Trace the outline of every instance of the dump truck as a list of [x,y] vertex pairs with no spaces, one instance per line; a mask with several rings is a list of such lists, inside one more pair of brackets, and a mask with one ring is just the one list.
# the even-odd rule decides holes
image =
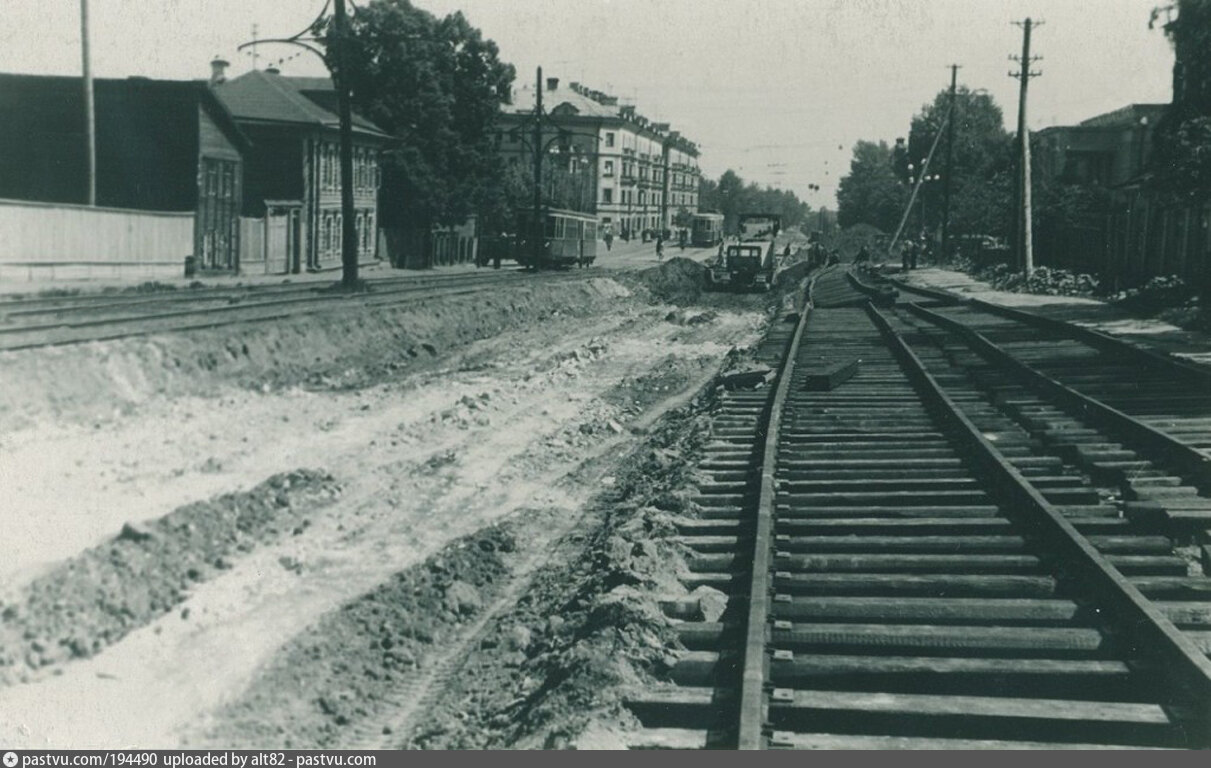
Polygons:
[[754,213],[739,215],[737,236],[721,244],[718,256],[709,266],[707,277],[709,290],[766,291],[772,287],[777,262],[775,240],[781,228],[780,218],[777,214]]

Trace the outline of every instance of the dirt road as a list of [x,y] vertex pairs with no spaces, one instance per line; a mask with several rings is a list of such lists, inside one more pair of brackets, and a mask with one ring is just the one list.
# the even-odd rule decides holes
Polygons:
[[[531,560],[575,522],[585,500],[611,482],[611,467],[663,410],[681,402],[711,376],[728,349],[754,341],[766,319],[759,300],[672,312],[615,284],[579,312],[528,304],[518,310],[529,315],[485,339],[454,345],[418,371],[368,363],[355,384],[249,388],[247,378],[218,383],[205,393],[144,393],[112,418],[46,413],[4,436],[0,452],[7,534],[0,543],[0,605],[6,618],[0,648],[0,742],[17,747],[123,747],[205,742],[217,711],[237,700],[290,640],[323,632],[324,616],[383,585],[450,542],[504,520],[529,533],[510,544],[517,562]],[[201,535],[212,558],[189,566],[169,566]],[[497,597],[487,583],[470,586],[464,600],[476,607]],[[83,574],[99,593],[85,600],[70,585]],[[294,480],[253,488],[272,476],[307,469]]]

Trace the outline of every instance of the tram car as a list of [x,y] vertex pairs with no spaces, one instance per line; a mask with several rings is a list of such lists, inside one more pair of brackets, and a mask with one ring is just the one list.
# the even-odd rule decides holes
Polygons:
[[772,287],[777,263],[775,239],[780,231],[780,217],[775,214],[742,214],[739,218],[739,235],[736,241],[721,244],[719,255],[709,267],[707,277],[709,290],[766,291]]
[[723,241],[723,215],[718,213],[698,213],[691,216],[691,230],[690,241],[692,246],[714,246]]
[[[590,266],[596,259],[598,223],[596,217],[590,214],[552,208],[543,208],[536,217],[532,208],[518,212],[517,238],[514,247],[514,259],[523,266],[534,269],[564,268],[574,266]],[[541,243],[536,251],[533,238],[541,238]]]

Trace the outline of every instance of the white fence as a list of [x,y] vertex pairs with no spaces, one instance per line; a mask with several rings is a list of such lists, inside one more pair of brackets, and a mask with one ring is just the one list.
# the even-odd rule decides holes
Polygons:
[[193,252],[194,212],[154,212],[9,200],[0,200],[0,280],[29,280],[141,275],[152,276],[174,276],[182,274],[185,257]]

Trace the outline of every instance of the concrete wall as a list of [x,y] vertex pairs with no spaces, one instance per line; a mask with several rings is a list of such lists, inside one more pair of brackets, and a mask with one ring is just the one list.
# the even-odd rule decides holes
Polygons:
[[165,213],[8,200],[0,200],[0,278],[30,280],[145,275],[149,277],[181,275],[185,258],[193,251],[194,212]]

